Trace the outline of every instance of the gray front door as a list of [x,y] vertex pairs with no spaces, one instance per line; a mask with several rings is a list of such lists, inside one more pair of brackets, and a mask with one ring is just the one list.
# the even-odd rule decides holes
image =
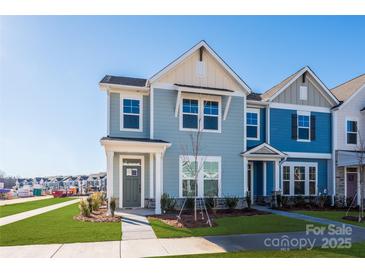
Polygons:
[[136,166],[132,165],[126,165],[128,166],[123,166],[123,207],[140,207],[141,205],[141,167],[140,165]]

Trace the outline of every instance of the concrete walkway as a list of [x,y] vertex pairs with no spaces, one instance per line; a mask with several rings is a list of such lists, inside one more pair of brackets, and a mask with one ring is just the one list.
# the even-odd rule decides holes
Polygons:
[[24,198],[19,198],[8,200],[0,200],[0,206],[7,205],[22,203],[26,202],[42,200],[47,199],[53,198],[53,196],[51,195],[47,195],[45,196],[30,197]]
[[75,199],[69,201],[52,205],[32,210],[12,215],[1,218],[0,219],[0,226],[6,225],[12,223],[28,218],[44,213],[60,208],[73,204],[78,203],[80,199]]
[[130,211],[126,210],[119,213],[122,217],[122,241],[130,240],[157,239],[157,238],[148,220],[144,215],[147,215],[145,211]]

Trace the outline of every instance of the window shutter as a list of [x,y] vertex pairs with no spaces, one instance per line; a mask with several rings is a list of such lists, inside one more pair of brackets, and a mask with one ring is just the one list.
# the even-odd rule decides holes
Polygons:
[[292,128],[291,127],[292,131],[292,139],[297,140],[297,114],[292,114],[291,120],[292,120],[291,126]]
[[316,136],[316,117],[312,115],[311,116],[310,125],[311,129],[310,127],[311,133],[310,131],[311,137],[310,135],[311,139],[311,140],[315,140]]

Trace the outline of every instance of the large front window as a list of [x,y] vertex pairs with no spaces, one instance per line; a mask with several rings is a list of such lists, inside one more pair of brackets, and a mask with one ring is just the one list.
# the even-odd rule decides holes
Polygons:
[[298,196],[305,196],[316,195],[317,191],[317,176],[318,172],[317,167],[317,163],[288,162],[285,162],[282,167],[282,191],[283,195]]
[[220,164],[221,160],[220,157],[208,156],[198,156],[197,158],[192,156],[180,156],[181,185],[180,196],[183,197],[216,197],[220,195]]
[[139,99],[124,98],[122,101],[121,129],[128,130],[141,130],[141,100]]
[[352,144],[356,145],[357,143],[357,121],[349,120],[347,120],[346,128],[347,128],[346,136],[347,138],[347,144]]

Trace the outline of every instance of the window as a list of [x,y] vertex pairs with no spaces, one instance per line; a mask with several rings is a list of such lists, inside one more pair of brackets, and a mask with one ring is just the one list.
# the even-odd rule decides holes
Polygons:
[[352,144],[356,145],[357,143],[357,121],[349,120],[347,120],[346,130],[347,138],[347,144]]
[[209,130],[218,130],[219,109],[219,103],[216,101],[204,101],[204,129]]
[[299,195],[303,195],[308,196],[317,194],[317,173],[318,175],[317,163],[287,162],[282,165],[282,191],[283,195],[288,195],[292,196]]
[[[180,181],[180,197],[215,197],[220,196],[220,174],[221,158],[213,156],[198,156],[197,163],[194,156],[180,156]],[[195,178],[198,180],[195,183]]]
[[182,193],[183,191],[182,196],[185,197],[195,197],[196,193],[196,186],[195,177],[196,163],[195,161],[184,161],[182,165]]
[[221,120],[220,97],[208,96],[202,99],[197,96],[191,95],[184,95],[184,97],[182,100],[180,116],[180,130],[196,131],[198,130],[210,132],[220,132],[221,128]]
[[219,172],[218,174],[219,166],[218,168],[219,163],[215,161],[205,161],[203,166],[204,178],[204,197],[214,197],[218,196],[218,190]]
[[283,169],[283,194],[286,195],[290,195],[290,167],[288,166],[284,166]]
[[310,138],[310,116],[308,115],[300,115],[299,113],[298,118],[298,140],[302,140],[306,141],[307,139],[309,142]]
[[140,131],[141,131],[142,127],[141,125],[142,121],[141,120],[142,100],[140,99],[132,99],[122,98],[122,106],[121,129],[125,130]]
[[301,167],[295,166],[294,169],[294,195],[304,195],[305,193],[305,167]]
[[259,121],[260,117],[259,116],[259,111],[261,110],[249,109],[248,109],[246,114],[246,118],[247,128],[246,126],[247,132],[247,139],[252,140],[259,140]]

